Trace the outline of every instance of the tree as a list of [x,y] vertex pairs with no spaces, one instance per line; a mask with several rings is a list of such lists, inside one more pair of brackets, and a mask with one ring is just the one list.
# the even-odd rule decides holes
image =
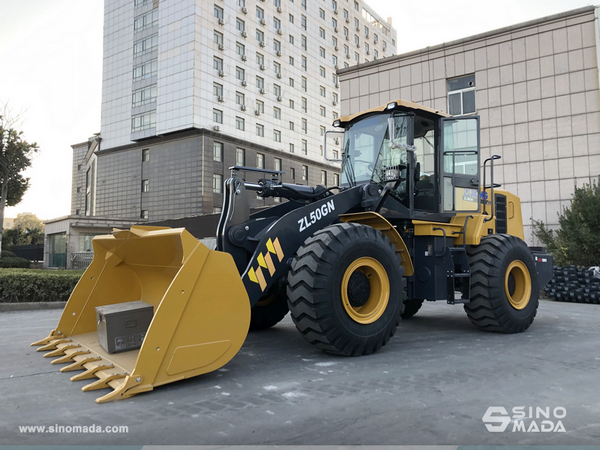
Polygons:
[[533,221],[533,233],[547,248],[554,257],[555,265],[566,265],[573,264],[585,267],[600,265],[600,176],[597,182],[587,183],[581,188],[575,187],[575,191],[569,207],[565,207],[559,215],[559,229],[555,231],[550,229],[541,221]]
[[6,117],[7,108],[3,107],[5,112],[4,116],[0,115],[0,235],[2,234],[4,218],[4,210],[6,206],[14,206],[18,204],[29,187],[29,179],[24,177],[21,173],[31,165],[33,155],[39,151],[37,143],[29,143],[23,139],[23,133],[14,128],[15,120]]

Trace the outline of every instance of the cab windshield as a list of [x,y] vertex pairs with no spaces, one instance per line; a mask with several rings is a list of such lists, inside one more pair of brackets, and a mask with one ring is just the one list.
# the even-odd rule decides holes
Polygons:
[[346,186],[353,186],[370,182],[376,183],[383,186],[385,182],[385,169],[390,167],[406,165],[406,153],[408,122],[409,115],[395,113],[393,118],[395,128],[393,146],[390,141],[388,120],[392,116],[388,114],[378,114],[367,117],[349,126],[345,131],[344,142],[341,185]]

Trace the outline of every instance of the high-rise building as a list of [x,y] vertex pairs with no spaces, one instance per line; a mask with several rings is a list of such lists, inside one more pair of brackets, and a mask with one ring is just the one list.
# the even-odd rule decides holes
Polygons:
[[[283,181],[301,184],[335,186],[339,180],[339,164],[328,163],[324,157],[324,135],[340,112],[340,90],[336,70],[394,55],[396,47],[396,30],[361,0],[213,0],[105,0],[103,85],[101,133],[88,141],[74,146],[71,217],[53,223],[51,229],[58,233],[76,234],[75,227],[85,225],[85,236],[106,232],[101,226],[102,218],[107,218],[103,227],[108,231],[115,219],[133,221],[156,221],[219,212],[222,204],[222,186],[233,165],[284,171]],[[339,158],[342,153],[337,140],[331,139],[327,144],[328,158]],[[253,197],[251,206],[269,205],[278,200]],[[259,176],[248,172],[240,172],[252,182]],[[82,250],[73,239],[67,239],[75,252]]]
[[[316,1],[312,0],[216,1],[185,0],[175,1],[135,0],[106,0],[101,141],[97,154],[95,197],[89,208],[73,208],[100,215],[157,220],[218,211],[222,203],[220,182],[229,175],[228,167],[234,164],[285,171],[284,180],[304,184],[332,184],[339,167],[324,160],[323,134],[339,114],[340,96],[337,69],[391,55],[395,52],[395,29],[359,0]],[[341,155],[334,140],[328,145],[329,157]],[[255,199],[256,206],[265,204],[265,200]]]

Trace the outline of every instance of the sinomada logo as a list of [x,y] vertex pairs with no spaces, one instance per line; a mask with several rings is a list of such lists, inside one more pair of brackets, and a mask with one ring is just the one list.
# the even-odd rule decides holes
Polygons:
[[[507,431],[518,432],[565,432],[564,426],[561,420],[566,417],[566,409],[563,407],[550,408],[518,406],[511,408],[512,415],[508,413],[504,407],[498,406],[492,406],[487,409],[482,419],[486,427],[489,432],[503,432]],[[512,429],[508,426],[512,423]]]

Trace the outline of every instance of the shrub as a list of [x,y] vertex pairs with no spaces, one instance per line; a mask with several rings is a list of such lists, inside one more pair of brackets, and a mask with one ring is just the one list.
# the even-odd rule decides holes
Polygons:
[[6,250],[2,250],[4,251],[1,251],[0,258],[15,257],[17,256],[14,252]]
[[82,271],[57,271],[14,269],[0,269],[0,302],[47,302],[66,301],[83,273]]
[[30,261],[27,259],[19,257],[2,257],[0,260],[0,268],[23,268],[25,269],[30,267]]
[[597,183],[585,184],[580,188],[576,187],[570,206],[563,209],[559,216],[559,229],[555,231],[550,229],[541,221],[533,221],[533,233],[547,248],[554,257],[554,263],[559,266],[574,265],[585,267],[600,265],[600,177]]

